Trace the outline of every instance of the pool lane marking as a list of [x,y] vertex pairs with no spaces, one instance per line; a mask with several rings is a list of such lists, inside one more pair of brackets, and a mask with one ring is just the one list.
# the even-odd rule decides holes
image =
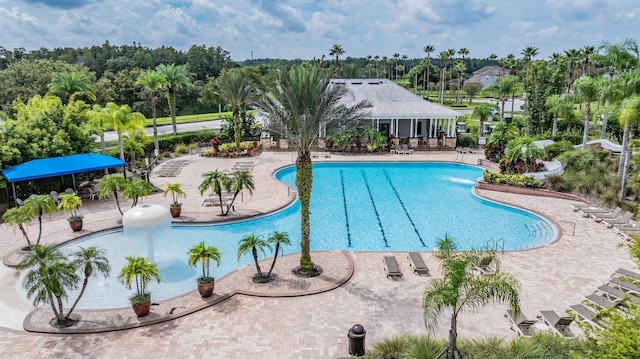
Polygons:
[[405,214],[407,217],[419,239],[423,247],[427,247],[426,246],[415,224],[407,210],[401,198],[398,193],[389,176],[387,170],[383,170],[384,175],[392,189]]
[[348,243],[348,247],[351,247],[351,241],[350,228],[348,214],[348,209],[346,199],[346,197],[344,179],[344,175],[343,170],[340,170],[340,176],[341,184],[343,199],[343,203],[345,219],[347,234]]
[[366,187],[374,210],[375,215],[377,219],[380,229],[385,245],[385,247],[389,247],[388,243],[380,217],[373,197],[365,172],[362,169],[361,171],[364,181]]

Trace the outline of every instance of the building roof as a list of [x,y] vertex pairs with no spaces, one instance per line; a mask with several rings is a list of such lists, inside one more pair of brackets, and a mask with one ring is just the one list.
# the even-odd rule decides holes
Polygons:
[[361,101],[368,100],[372,103],[372,107],[368,109],[369,114],[368,118],[379,119],[387,119],[391,118],[400,119],[432,119],[457,118],[461,113],[443,106],[425,100],[393,82],[387,79],[332,79],[331,84],[337,86],[345,86],[349,90],[342,100],[342,103],[348,106],[352,106]]
[[485,66],[473,72],[474,75],[478,74],[481,75],[485,75],[504,76],[508,76],[510,72],[506,69],[502,67],[498,66]]
[[16,182],[57,176],[91,171],[126,166],[125,162],[111,156],[92,153],[74,155],[33,160],[2,170],[2,174],[6,178],[8,182]]

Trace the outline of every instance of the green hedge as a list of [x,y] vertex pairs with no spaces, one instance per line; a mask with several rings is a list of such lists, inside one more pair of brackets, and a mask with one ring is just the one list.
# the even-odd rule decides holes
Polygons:
[[493,171],[485,170],[483,174],[483,178],[485,182],[495,184],[505,184],[519,186],[523,187],[540,188],[543,186],[539,181],[532,177],[518,174],[504,174],[497,172]]

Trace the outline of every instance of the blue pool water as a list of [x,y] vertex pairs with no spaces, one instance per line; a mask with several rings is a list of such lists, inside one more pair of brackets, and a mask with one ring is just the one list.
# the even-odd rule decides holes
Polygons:
[[[311,250],[389,251],[429,251],[435,247],[437,239],[447,234],[455,239],[461,249],[479,248],[497,242],[507,250],[530,248],[546,244],[557,236],[557,230],[549,221],[528,212],[487,201],[473,195],[472,188],[475,180],[482,175],[482,169],[467,165],[429,162],[425,163],[323,163],[314,165],[314,178],[311,205]],[[153,301],[160,301],[194,290],[199,268],[189,267],[186,263],[188,248],[203,240],[219,249],[222,256],[221,267],[212,266],[211,271],[216,278],[243,266],[253,264],[252,256],[247,255],[237,260],[237,244],[242,237],[253,232],[266,237],[274,231],[287,231],[293,246],[284,248],[284,254],[299,252],[299,202],[291,206],[273,214],[252,220],[220,225],[194,226],[175,226],[164,235],[153,236],[154,258],[159,265],[162,283],[151,285]],[[94,235],[61,247],[67,253],[80,247],[95,245],[106,249],[113,271],[110,279],[93,278],[85,295],[79,304],[78,308],[114,308],[128,306],[128,290],[115,279],[125,262],[124,256],[146,256],[148,249],[144,235],[126,234],[121,230]],[[295,167],[288,167],[276,172],[275,177],[293,187],[295,180]]]

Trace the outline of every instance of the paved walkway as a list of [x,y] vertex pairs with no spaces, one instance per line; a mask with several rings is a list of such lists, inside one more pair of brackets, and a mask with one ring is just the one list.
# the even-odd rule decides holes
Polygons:
[[[430,277],[410,275],[405,253],[395,253],[405,274],[401,281],[385,280],[382,263],[383,253],[349,253],[355,270],[350,280],[334,290],[303,297],[264,297],[235,295],[222,302],[181,318],[159,324],[117,332],[79,335],[66,334],[52,335],[31,334],[23,331],[23,320],[32,307],[16,297],[13,270],[0,265],[0,357],[15,358],[49,357],[84,358],[118,357],[129,358],[148,356],[161,357],[288,358],[335,358],[347,355],[347,331],[355,323],[361,323],[367,330],[367,347],[383,337],[401,333],[426,334],[421,314],[421,295]],[[580,216],[569,209],[570,201],[549,198],[480,191],[482,196],[530,209],[555,221],[562,230],[561,238],[539,249],[501,254],[502,268],[520,279],[523,313],[533,319],[539,310],[554,310],[561,313],[570,305],[580,302],[598,286],[604,283],[617,267],[636,268],[620,238],[601,225]],[[237,204],[235,216],[257,215],[282,207],[294,199],[287,187],[272,178],[273,169],[294,163],[295,152],[267,152],[251,159],[255,162],[256,189],[253,196],[246,196]],[[168,182],[179,182],[187,192],[187,199],[183,201],[183,221],[219,221],[218,207],[204,207],[197,189],[202,173],[209,170],[231,168],[236,160],[206,158],[187,156],[190,162],[176,178],[151,176],[152,182],[161,188]],[[466,337],[501,336],[510,338],[514,336],[505,317],[503,305],[490,305],[475,313],[464,313],[459,320],[459,335]],[[452,152],[418,152],[410,155],[356,156],[333,156],[319,161],[458,161],[475,164],[479,155],[459,154]],[[85,229],[82,234],[118,225],[119,214],[112,201],[88,201],[80,211],[85,217]],[[56,243],[78,237],[68,227],[63,213],[53,216],[45,225],[44,243]],[[10,254],[22,246],[23,238],[3,225],[0,229],[0,256],[11,262]],[[241,286],[235,273],[216,280],[216,293]],[[434,277],[440,276],[437,262],[430,253],[423,253]],[[143,202],[167,205],[171,200],[157,194],[145,198]],[[312,254],[320,261],[334,260],[343,254],[324,252]],[[275,271],[284,273],[295,260],[294,256],[285,258]],[[437,334],[444,337],[447,332],[447,318],[443,317]],[[288,288],[291,293],[299,293],[309,289],[302,285]],[[131,320],[132,314],[123,314],[122,321]]]

